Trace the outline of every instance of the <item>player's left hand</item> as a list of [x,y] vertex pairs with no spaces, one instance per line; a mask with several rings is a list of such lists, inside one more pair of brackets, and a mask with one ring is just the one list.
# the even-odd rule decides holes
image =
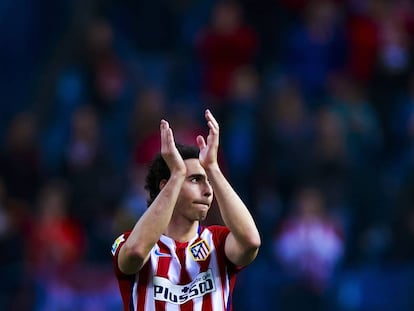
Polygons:
[[219,125],[210,110],[207,109],[205,112],[205,117],[207,121],[207,124],[209,128],[209,133],[206,140],[200,134],[197,138],[197,144],[200,151],[199,155],[199,159],[200,163],[205,169],[214,165],[217,165],[217,157],[219,142]]

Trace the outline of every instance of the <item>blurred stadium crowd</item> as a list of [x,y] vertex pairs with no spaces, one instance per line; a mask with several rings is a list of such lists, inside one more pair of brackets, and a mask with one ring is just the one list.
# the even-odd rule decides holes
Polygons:
[[[203,110],[210,107],[221,124],[221,162],[227,175],[254,215],[262,235],[263,245],[258,259],[240,274],[234,297],[234,307],[237,311],[260,310],[414,310],[414,45],[414,4],[408,0],[249,0],[227,1],[197,0],[159,0],[143,1],[121,0],[56,1],[48,0],[2,0],[0,6],[0,214],[0,310],[120,310],[120,299],[111,264],[110,247],[117,235],[131,226],[146,208],[146,194],[143,188],[146,164],[159,149],[159,119],[168,119],[179,142],[193,144],[198,133],[205,134]],[[212,209],[208,222],[221,222],[219,215]]]

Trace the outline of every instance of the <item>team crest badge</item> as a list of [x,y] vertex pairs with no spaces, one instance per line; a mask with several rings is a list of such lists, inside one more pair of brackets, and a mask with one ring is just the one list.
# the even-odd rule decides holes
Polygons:
[[203,261],[207,259],[210,253],[210,248],[207,243],[203,238],[202,240],[201,240],[194,244],[190,247],[190,251],[192,256],[195,261]]

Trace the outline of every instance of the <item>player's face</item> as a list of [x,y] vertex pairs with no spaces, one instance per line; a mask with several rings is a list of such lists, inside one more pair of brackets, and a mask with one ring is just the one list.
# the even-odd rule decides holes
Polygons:
[[185,181],[182,187],[176,204],[175,213],[179,214],[191,221],[200,220],[204,220],[211,205],[213,198],[213,191],[206,174],[198,159],[188,159],[184,161],[187,168],[187,173]]

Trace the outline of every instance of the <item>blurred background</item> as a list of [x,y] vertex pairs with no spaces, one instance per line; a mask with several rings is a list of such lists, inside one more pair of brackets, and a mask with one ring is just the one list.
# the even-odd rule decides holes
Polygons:
[[[146,194],[142,186],[147,163],[159,149],[159,119],[165,118],[170,121],[178,142],[194,143],[196,134],[206,134],[203,110],[210,107],[221,125],[221,162],[224,171],[253,214],[262,236],[263,245],[256,261],[240,273],[234,295],[234,309],[238,311],[267,310],[414,311],[414,53],[414,5],[410,0],[251,0],[225,1],[199,0],[111,0],[1,0],[0,5],[0,211],[0,310],[112,311],[121,309],[120,295],[112,269],[110,249],[115,238],[133,225],[146,208]],[[216,210],[212,210],[207,223],[222,222]]]

